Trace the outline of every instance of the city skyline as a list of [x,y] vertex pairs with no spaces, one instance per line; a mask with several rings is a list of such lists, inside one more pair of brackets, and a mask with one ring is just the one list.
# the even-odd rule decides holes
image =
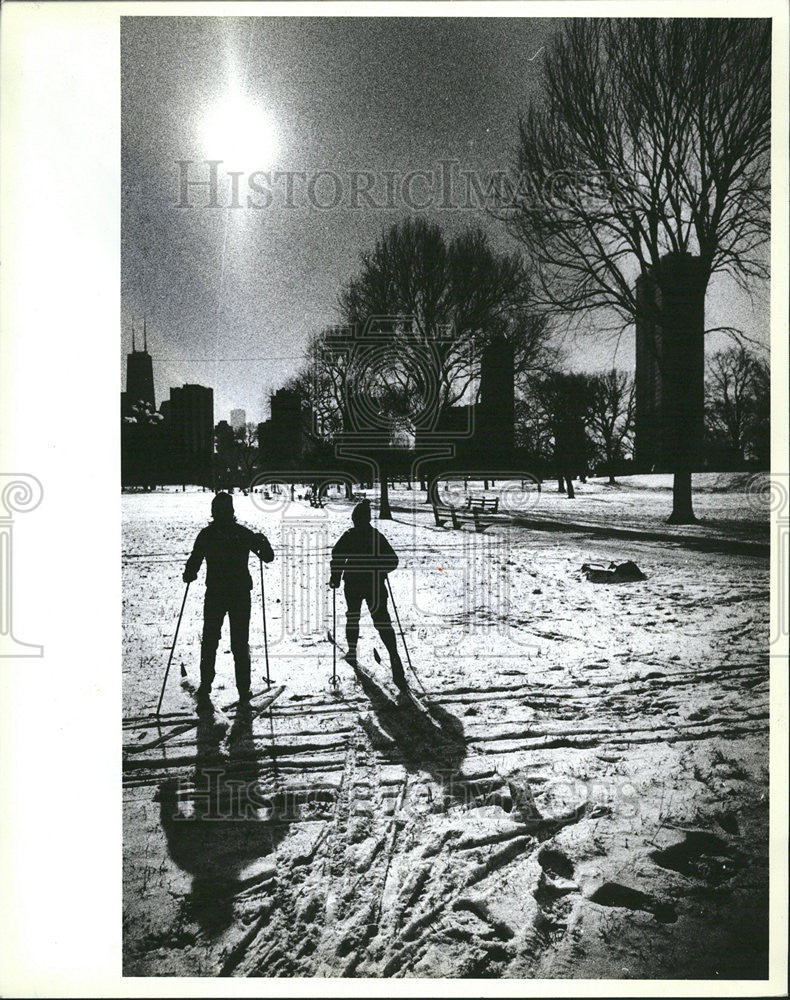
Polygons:
[[[534,19],[145,18],[122,20],[122,366],[131,336],[131,325],[147,315],[149,341],[160,366],[162,383],[213,384],[219,413],[243,407],[253,422],[266,418],[267,396],[297,371],[308,336],[338,321],[335,304],[340,285],[355,273],[360,252],[372,247],[383,228],[431,203],[424,213],[451,234],[469,225],[482,225],[499,252],[518,249],[501,224],[480,210],[445,207],[471,199],[475,188],[512,163],[518,116],[537,86],[543,48],[558,22]],[[767,286],[755,282],[751,298],[726,278],[715,278],[706,302],[706,326],[740,326],[754,341],[768,341]],[[620,337],[580,334],[570,345],[569,367],[575,369],[634,368],[634,330]],[[217,160],[216,206],[211,206],[211,159]],[[708,352],[723,345],[725,334],[708,337]],[[388,200],[387,176],[394,176],[395,194]],[[338,182],[342,189],[337,207],[330,206]]]

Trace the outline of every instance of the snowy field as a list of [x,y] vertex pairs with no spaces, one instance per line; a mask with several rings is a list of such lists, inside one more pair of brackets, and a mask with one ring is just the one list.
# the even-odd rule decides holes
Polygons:
[[[206,725],[180,732],[193,716],[192,703],[178,682],[181,665],[197,681],[204,573],[189,592],[158,731],[153,716],[184,590],[181,573],[195,535],[208,518],[211,494],[194,490],[123,496],[124,748],[124,971],[126,975],[742,978],[766,974],[768,859],[768,559],[726,547],[733,538],[767,542],[767,513],[738,477],[697,477],[696,509],[703,525],[671,530],[675,540],[649,538],[651,530],[669,532],[670,480],[659,477],[581,484],[575,502],[558,495],[550,481],[523,516],[575,524],[564,532],[497,522],[483,533],[437,527],[421,492],[399,488],[391,493],[394,520],[378,524],[402,558],[391,582],[418,680],[409,672],[415,691],[428,691],[433,717],[386,699],[387,670],[372,655],[383,648],[364,613],[359,658],[380,684],[362,688],[348,666],[338,659],[339,689],[332,692],[331,593],[327,588],[329,548],[349,523],[351,504],[334,497],[324,511],[298,501],[261,511],[259,498],[235,496],[238,519],[268,534],[277,557],[264,571],[271,672],[283,695],[248,728],[237,719],[229,733]],[[583,562],[635,560],[648,580],[629,584],[591,584],[579,571]],[[265,689],[260,579],[253,559],[253,689]],[[236,699],[226,625],[217,660],[216,701],[226,707]],[[583,525],[631,525],[649,537],[608,537]],[[338,634],[343,637],[342,590],[338,595]],[[686,543],[704,535],[706,550]]]

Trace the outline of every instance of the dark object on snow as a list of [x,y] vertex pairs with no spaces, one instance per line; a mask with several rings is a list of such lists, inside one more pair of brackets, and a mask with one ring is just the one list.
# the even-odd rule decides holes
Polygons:
[[613,583],[642,581],[647,579],[646,575],[641,572],[634,562],[630,560],[622,563],[611,562],[607,564],[603,563],[586,563],[582,565],[581,570],[590,582]]

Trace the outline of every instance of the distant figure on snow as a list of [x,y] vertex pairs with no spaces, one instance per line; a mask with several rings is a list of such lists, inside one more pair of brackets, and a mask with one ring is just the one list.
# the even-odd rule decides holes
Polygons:
[[183,582],[190,583],[196,579],[202,562],[206,560],[206,585],[200,667],[201,681],[198,690],[198,705],[210,705],[210,693],[215,674],[216,653],[225,616],[229,616],[231,647],[234,658],[236,683],[240,700],[248,700],[250,696],[250,671],[249,630],[252,580],[248,568],[249,553],[254,552],[264,563],[274,560],[274,553],[266,537],[236,522],[232,497],[227,493],[219,493],[213,498],[211,508],[213,521],[198,534],[183,574]]
[[344,533],[333,548],[330,566],[330,587],[337,590],[342,578],[345,582],[345,594],[347,605],[346,633],[348,646],[347,661],[356,666],[356,650],[359,636],[361,607],[363,600],[367,605],[374,623],[389,654],[394,682],[401,688],[406,684],[402,662],[397,650],[395,634],[387,608],[386,576],[398,567],[398,557],[385,537],[370,524],[371,514],[369,502],[363,501],[356,506],[352,513],[353,527]]

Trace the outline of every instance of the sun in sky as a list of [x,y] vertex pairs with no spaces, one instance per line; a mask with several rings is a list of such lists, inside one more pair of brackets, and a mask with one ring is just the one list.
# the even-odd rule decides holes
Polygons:
[[271,167],[279,148],[279,137],[275,119],[267,110],[239,91],[230,91],[209,107],[202,122],[201,133],[203,149],[207,159],[222,160],[230,168],[237,168],[250,172]]

